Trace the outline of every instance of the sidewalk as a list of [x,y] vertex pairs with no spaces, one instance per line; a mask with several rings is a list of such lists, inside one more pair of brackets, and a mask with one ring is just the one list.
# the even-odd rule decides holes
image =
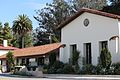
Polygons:
[[79,79],[82,80],[80,79],[84,80],[82,79],[91,80],[120,80],[120,75],[81,75],[67,74],[44,74],[44,76],[48,77],[46,78],[55,79]]
[[37,79],[47,80],[45,79],[50,80],[58,80],[56,79],[61,80],[120,80],[120,75],[81,75],[67,74],[46,74],[42,75],[45,77],[41,78],[37,78],[30,76],[32,77],[26,76],[12,75],[8,74],[10,73],[6,73],[4,74],[0,74],[0,76],[2,76],[12,78],[16,78],[25,79],[23,78],[27,79],[31,80],[29,79],[36,80],[36,79],[39,80]]

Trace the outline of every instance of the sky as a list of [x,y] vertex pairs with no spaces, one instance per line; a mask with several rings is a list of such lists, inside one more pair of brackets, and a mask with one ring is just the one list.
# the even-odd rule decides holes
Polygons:
[[33,24],[33,29],[34,29],[39,26],[37,21],[33,18],[33,15],[36,15],[35,10],[41,9],[41,8],[45,7],[45,4],[48,3],[52,2],[52,0],[1,0],[0,5],[0,23],[1,21],[3,25],[5,22],[9,22],[9,23],[11,27],[13,25],[13,21],[18,17],[18,15],[26,14],[31,20]]

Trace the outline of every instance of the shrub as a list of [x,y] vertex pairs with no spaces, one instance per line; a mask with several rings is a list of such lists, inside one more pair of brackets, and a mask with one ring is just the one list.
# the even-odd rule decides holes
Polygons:
[[56,53],[51,53],[49,57],[49,61],[50,65],[53,65],[56,60]]
[[96,67],[90,64],[85,64],[87,65],[84,65],[81,71],[81,74],[95,74],[96,70]]
[[102,65],[98,64],[95,69],[95,74],[101,74],[102,72],[101,73],[102,67]]
[[64,73],[63,68],[60,68],[56,70],[56,73],[59,74],[63,74]]
[[111,64],[111,54],[108,50],[107,48],[103,48],[100,55],[100,64],[101,64],[103,68],[109,69]]
[[71,74],[75,73],[74,69],[71,65],[67,64],[63,67],[63,73],[66,74]]
[[74,70],[76,74],[79,74],[80,72],[80,68],[78,64],[77,63],[74,67]]
[[13,52],[9,51],[6,56],[7,60],[8,70],[8,72],[13,70],[15,66],[14,61],[14,57]]
[[60,70],[64,67],[64,63],[63,63],[59,61],[55,61],[53,65],[50,65],[48,69],[48,73],[52,74],[59,73],[59,72],[62,73],[61,71],[63,70]]
[[56,69],[54,67],[50,67],[52,68],[48,69],[48,73],[51,74],[56,74]]
[[112,66],[111,66],[114,70],[114,74],[117,75],[119,75],[120,73],[120,63],[115,63],[117,64],[112,64]]
[[43,69],[49,69],[50,66],[45,64],[43,65]]
[[75,51],[72,55],[72,65],[78,64],[78,61],[80,52],[79,51]]
[[63,68],[64,67],[64,63],[63,63],[59,61],[55,61],[53,65],[51,67],[55,68],[56,69]]
[[44,69],[42,70],[44,74],[47,74],[48,73],[48,69]]
[[110,69],[106,70],[105,74],[106,73],[108,75],[114,75],[114,67],[110,67]]

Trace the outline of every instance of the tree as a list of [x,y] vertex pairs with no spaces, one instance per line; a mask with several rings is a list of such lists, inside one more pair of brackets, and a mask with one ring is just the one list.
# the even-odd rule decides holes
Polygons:
[[14,59],[13,52],[9,51],[6,56],[7,59],[8,71],[14,70],[13,69],[15,65],[14,63]]
[[102,9],[102,11],[114,14],[120,15],[120,0],[110,0],[111,2],[111,4],[106,6]]
[[2,44],[3,38],[3,34],[2,36],[3,32],[3,29],[1,21],[0,24],[0,44]]
[[50,65],[53,65],[56,61],[56,53],[51,53],[49,56],[49,61]]
[[107,50],[109,49],[104,48],[101,50],[100,59],[100,64],[101,64],[103,68],[109,69],[112,61],[111,60],[111,53]]
[[31,33],[27,33],[25,36],[25,40],[24,41],[25,47],[29,47],[33,46],[33,45],[32,41],[33,43],[32,34]]
[[120,2],[120,0],[109,0],[111,3],[111,5],[115,5]]
[[43,45],[51,43],[50,42],[49,37],[49,33],[47,31],[41,30],[38,26],[38,29],[37,27],[33,33],[33,35],[34,39],[33,37],[34,45],[34,46]]
[[12,33],[10,32],[12,32],[10,26],[9,28],[9,23],[7,21],[4,25],[3,31],[2,36],[3,34],[3,39],[7,40],[9,45],[11,44],[12,37]]
[[[47,33],[53,34],[52,39],[55,42],[59,42],[60,40],[60,32],[61,34],[60,30],[57,30],[58,25],[59,25],[71,16],[80,9],[80,8],[85,7],[86,1],[88,5],[90,3],[92,4],[88,7],[96,8],[96,4],[98,7],[98,3],[101,8],[106,2],[106,0],[91,0],[93,1],[85,0],[69,0],[69,2],[65,0],[52,0],[54,1],[50,4],[46,4],[46,7],[40,10],[37,10],[36,13],[38,15],[33,17],[39,22],[39,29],[41,29],[45,30],[47,32],[46,35],[47,35]],[[48,40],[48,36],[45,36],[42,38],[47,38]],[[38,31],[41,33],[42,33],[41,30]],[[37,35],[39,35],[38,33]],[[44,42],[43,40],[42,42]],[[97,2],[94,2],[95,1]]]
[[[48,35],[49,32],[49,35],[52,34],[52,38],[53,42],[59,42],[60,40],[60,31],[55,29],[57,28],[57,27],[62,21],[66,20],[67,17],[71,15],[69,11],[70,11],[70,8],[68,4],[63,0],[53,0],[53,3],[45,5],[48,6],[40,10],[36,11],[37,14],[38,15],[33,17],[39,22],[39,29],[45,30],[47,32],[43,32],[47,34],[45,35]],[[39,33],[44,33],[42,32],[44,31],[39,30]],[[48,38],[50,37],[46,36],[43,38],[50,39]]]
[[12,32],[8,22],[7,21],[4,25],[4,28],[1,22],[0,25],[0,44],[2,44],[3,40],[7,40],[9,45],[11,45],[12,36]]
[[80,52],[78,51],[74,51],[74,53],[72,55],[72,65],[74,65],[78,64],[78,61]]
[[32,31],[32,22],[28,17],[27,15],[23,14],[24,15],[19,15],[17,19],[13,21],[13,25],[12,29],[15,34],[17,33],[20,37],[22,42],[22,48],[24,48],[25,47],[24,42],[25,33],[26,35],[27,33]]
[[80,8],[86,7],[85,8],[97,9],[100,10],[105,6],[107,5],[107,0],[71,0],[71,4],[73,8],[73,9],[76,13]]

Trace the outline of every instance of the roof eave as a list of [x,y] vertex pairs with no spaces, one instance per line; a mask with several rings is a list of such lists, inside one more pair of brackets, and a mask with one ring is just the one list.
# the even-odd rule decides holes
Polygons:
[[85,12],[99,15],[111,18],[115,19],[119,19],[120,21],[120,16],[113,14],[111,14],[109,13],[96,10],[85,8],[82,9],[76,13],[76,14],[69,18],[65,21],[59,25],[57,29],[61,29],[72,21]]

